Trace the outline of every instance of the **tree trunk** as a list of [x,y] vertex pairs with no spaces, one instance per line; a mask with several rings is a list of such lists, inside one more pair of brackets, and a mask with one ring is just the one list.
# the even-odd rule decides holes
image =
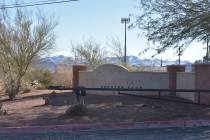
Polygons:
[[20,90],[16,87],[8,87],[11,89],[8,89],[8,92],[7,90],[9,97],[10,100],[14,100],[19,91]]
[[16,94],[17,93],[11,92],[7,93],[9,94],[9,100],[15,100]]
[[21,79],[20,78],[16,81],[18,82],[11,81],[10,83],[12,84],[8,85],[7,86],[7,92],[10,100],[14,100],[16,96],[19,92],[20,87],[21,85],[21,81],[20,83]]

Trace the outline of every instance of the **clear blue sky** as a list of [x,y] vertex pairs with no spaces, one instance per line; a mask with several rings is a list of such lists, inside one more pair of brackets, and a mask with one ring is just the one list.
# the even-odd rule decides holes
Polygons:
[[[120,23],[121,17],[129,16],[129,13],[136,13],[138,10],[135,8],[136,4],[136,0],[79,0],[81,1],[59,4],[49,5],[43,6],[39,6],[39,9],[43,10],[46,14],[55,14],[59,20],[59,24],[56,30],[57,36],[56,51],[53,52],[53,55],[62,54],[66,55],[70,55],[70,51],[69,47],[71,42],[79,42],[82,40],[94,39],[105,47],[109,37],[118,37],[124,44],[124,26]],[[133,29],[128,31],[127,37],[128,55],[138,55],[138,53],[148,46],[146,39],[142,36],[137,35],[142,32],[138,29]],[[182,59],[193,61],[199,59],[201,59],[205,52],[204,48],[205,44],[194,43],[183,55]],[[175,60],[178,59],[174,51],[169,51],[164,54],[156,57],[159,58],[163,57],[163,59]],[[149,52],[145,55],[139,58],[150,58],[154,52]],[[39,0],[29,0],[32,1],[41,1]]]

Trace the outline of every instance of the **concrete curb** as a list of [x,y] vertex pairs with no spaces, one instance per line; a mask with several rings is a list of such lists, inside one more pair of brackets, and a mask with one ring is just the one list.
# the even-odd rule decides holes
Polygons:
[[195,127],[210,126],[210,120],[179,120],[177,121],[152,121],[144,122],[124,123],[105,123],[77,124],[62,125],[48,126],[43,126],[15,127],[10,127],[0,128],[0,134],[8,134],[27,133],[37,133],[56,132],[66,132],[81,131],[85,131],[104,130],[123,129],[139,129],[158,128],[171,128],[190,127]]

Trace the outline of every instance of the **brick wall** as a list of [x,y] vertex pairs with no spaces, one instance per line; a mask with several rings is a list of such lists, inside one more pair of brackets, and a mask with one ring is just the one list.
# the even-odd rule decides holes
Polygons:
[[[171,66],[167,66],[167,71],[169,74],[169,89],[174,90],[178,89],[177,88],[177,84],[176,86],[177,81],[176,83],[177,74],[175,73],[180,72],[185,72],[185,66],[181,65],[169,65]],[[171,92],[171,96],[176,96],[176,92]]]
[[[210,64],[196,64],[194,65],[195,77],[195,85],[196,89],[210,89]],[[201,93],[201,103],[206,104],[210,104],[210,93]]]
[[73,84],[73,88],[77,88],[79,84],[79,71],[86,71],[87,70],[87,66],[85,65],[73,65],[73,81],[72,79]]

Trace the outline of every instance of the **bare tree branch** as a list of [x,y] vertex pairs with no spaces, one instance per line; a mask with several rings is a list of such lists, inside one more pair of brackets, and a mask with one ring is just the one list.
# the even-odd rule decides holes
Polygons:
[[106,51],[105,50],[101,48],[100,44],[99,44],[94,41],[90,40],[88,41],[83,41],[82,43],[74,44],[72,42],[71,46],[71,50],[73,53],[73,54],[77,55],[82,58],[85,59],[92,69],[93,68],[94,68],[99,65],[103,63],[105,55],[106,55]]

